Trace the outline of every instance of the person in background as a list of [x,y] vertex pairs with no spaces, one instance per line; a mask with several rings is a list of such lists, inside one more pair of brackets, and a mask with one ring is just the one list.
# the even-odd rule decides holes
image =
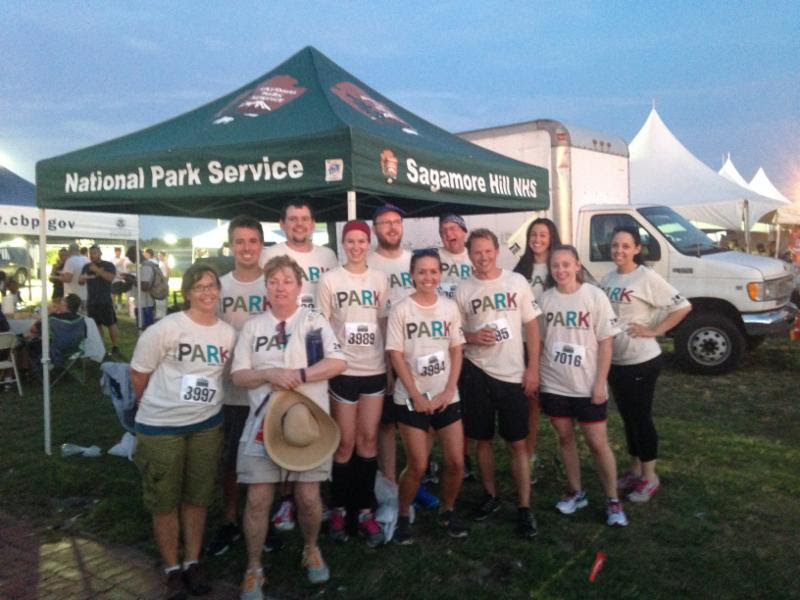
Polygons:
[[[166,598],[183,600],[186,591],[194,595],[207,594],[211,588],[198,563],[208,506],[214,501],[222,442],[222,421],[221,404],[224,393],[223,379],[228,371],[236,335],[234,329],[217,317],[220,283],[215,271],[207,265],[193,265],[184,273],[181,290],[186,301],[186,309],[170,315],[142,333],[138,340],[131,362],[131,380],[137,401],[136,426],[137,441],[134,461],[141,473],[144,505],[152,515],[153,530],[166,575]],[[184,542],[183,562],[179,562],[179,542],[181,534]]]
[[85,265],[78,282],[87,287],[87,315],[95,321],[102,335],[103,327],[107,327],[112,346],[111,353],[114,357],[122,358],[118,345],[118,332],[117,321],[111,293],[111,284],[117,271],[111,262],[102,260],[102,253],[99,245],[92,245],[89,250],[90,262]]
[[566,494],[555,506],[561,514],[569,515],[588,505],[587,496],[581,486],[581,477],[574,422],[578,423],[592,454],[605,492],[606,523],[610,526],[626,526],[628,521],[617,494],[616,462],[607,437],[607,378],[611,360],[613,337],[619,333],[616,318],[607,297],[599,288],[581,281],[581,265],[577,251],[571,246],[561,245],[552,249],[550,257],[550,271],[557,286],[544,292],[541,302],[544,322],[544,329],[541,359],[541,385],[540,400],[543,412],[548,416],[556,432],[569,487]]
[[[244,522],[248,562],[239,597],[243,600],[261,600],[264,581],[261,559],[262,550],[269,527],[269,511],[277,486],[284,481],[292,482],[304,544],[302,563],[312,584],[326,583],[330,576],[329,569],[322,557],[318,544],[322,515],[320,483],[330,478],[331,462],[330,458],[319,466],[298,472],[282,469],[267,451],[264,444],[269,421],[265,416],[277,390],[293,390],[305,396],[325,413],[329,413],[328,380],[346,369],[345,357],[330,325],[319,312],[298,305],[302,287],[303,270],[292,258],[282,255],[270,259],[263,268],[270,310],[251,318],[243,325],[235,350],[232,368],[232,377],[235,384],[248,390],[250,413],[239,447],[237,465],[239,481],[248,485]],[[313,331],[320,335],[323,356],[311,365],[306,341]]]
[[59,250],[56,262],[52,266],[49,280],[53,286],[53,291],[51,297],[53,300],[64,296],[64,284],[60,276],[60,275],[64,268],[65,263],[68,257],[68,252],[67,248],[63,247]]
[[75,294],[80,297],[84,308],[87,301],[87,289],[85,285],[80,284],[79,279],[84,266],[89,262],[89,259],[81,254],[79,246],[74,242],[69,244],[68,249],[68,257],[60,274],[60,278],[64,285],[64,295]]
[[608,381],[624,422],[628,452],[632,460],[630,470],[621,476],[617,488],[628,493],[629,501],[640,503],[649,501],[660,488],[660,480],[655,471],[657,455],[658,437],[652,417],[652,410],[655,388],[662,364],[661,350],[656,338],[664,335],[678,325],[691,310],[691,304],[671,285],[653,270],[646,267],[642,251],[642,241],[638,229],[631,227],[616,227],[611,242],[611,256],[617,268],[603,278],[601,286],[609,298],[622,330],[614,339],[612,361]]
[[[149,292],[155,274],[154,269],[158,267],[151,261],[145,260],[143,255],[136,256],[136,246],[130,246],[126,252],[126,256],[132,265],[141,262],[139,268],[141,296],[142,319],[140,324],[139,317],[140,312],[137,306],[136,315],[137,324],[141,330],[145,330],[155,322],[154,315],[155,300]],[[133,288],[130,292],[136,295],[136,291]],[[135,280],[135,275],[129,275],[131,279]]]
[[334,542],[347,541],[346,522],[347,510],[352,507],[358,511],[358,529],[371,548],[384,543],[385,538],[374,516],[375,496],[374,489],[377,470],[377,440],[386,387],[386,361],[384,345],[389,286],[386,275],[382,271],[369,267],[366,261],[370,242],[370,229],[364,221],[355,220],[346,222],[342,232],[342,243],[347,259],[344,265],[323,274],[318,293],[319,310],[330,323],[343,349],[348,369],[330,381],[331,412],[341,431],[341,440],[333,460],[330,523],[329,533]]
[[125,277],[130,272],[131,262],[126,256],[122,254],[122,247],[115,247],[114,250],[115,255],[112,261],[115,267],[116,272],[114,280],[112,282],[112,292],[115,299],[116,310],[125,310],[126,305],[123,299],[124,290],[129,287]]
[[[475,272],[456,289],[456,300],[461,311],[466,343],[464,364],[459,382],[459,392],[462,404],[465,436],[476,441],[478,464],[485,495],[474,517],[478,521],[484,520],[500,509],[495,478],[495,462],[492,442],[497,419],[501,437],[506,441],[517,495],[516,531],[521,537],[529,539],[537,535],[536,522],[530,508],[531,489],[527,447],[529,398],[538,391],[539,383],[539,325],[535,319],[541,314],[528,282],[517,274],[498,267],[499,243],[495,233],[479,227],[471,232],[466,245]],[[526,334],[527,362],[522,334]]]

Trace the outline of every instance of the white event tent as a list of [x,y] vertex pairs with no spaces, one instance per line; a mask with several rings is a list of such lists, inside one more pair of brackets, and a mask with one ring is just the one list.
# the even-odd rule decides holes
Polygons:
[[632,205],[657,204],[669,206],[685,217],[694,221],[712,224],[729,230],[743,230],[747,240],[752,226],[767,213],[778,208],[783,203],[757,193],[722,176],[699,160],[672,134],[653,107],[645,123],[629,145],[630,159],[630,195]]
[[735,166],[731,158],[730,153],[728,153],[723,165],[718,172],[720,175],[742,187],[752,189]]

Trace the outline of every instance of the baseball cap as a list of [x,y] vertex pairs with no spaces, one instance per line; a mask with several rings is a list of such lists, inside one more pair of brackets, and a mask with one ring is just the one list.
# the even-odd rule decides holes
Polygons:
[[395,205],[387,203],[376,208],[373,214],[373,222],[380,216],[385,213],[390,212],[397,212],[403,219],[405,216],[405,211],[404,211]]

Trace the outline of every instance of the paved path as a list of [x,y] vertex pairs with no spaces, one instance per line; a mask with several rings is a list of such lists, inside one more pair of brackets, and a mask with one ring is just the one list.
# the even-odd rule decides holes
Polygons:
[[[153,565],[153,558],[129,548],[107,545],[84,536],[67,534],[52,542],[52,535],[45,536],[29,522],[0,512],[0,600],[155,600],[161,597],[163,577]],[[239,595],[236,587],[224,582],[214,582],[214,593],[203,598],[210,600],[235,599]]]

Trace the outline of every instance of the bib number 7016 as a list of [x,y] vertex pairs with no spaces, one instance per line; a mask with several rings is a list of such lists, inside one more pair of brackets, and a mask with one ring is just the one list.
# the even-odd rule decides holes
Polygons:
[[576,344],[562,343],[556,343],[553,348],[553,353],[552,358],[555,363],[562,365],[577,367],[581,366],[585,357],[585,347]]

